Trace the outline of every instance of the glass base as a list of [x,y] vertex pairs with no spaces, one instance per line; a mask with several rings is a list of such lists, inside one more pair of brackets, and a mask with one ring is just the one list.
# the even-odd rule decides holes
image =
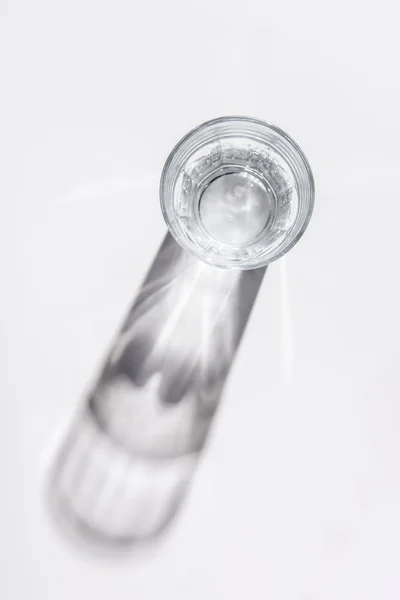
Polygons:
[[273,214],[274,198],[272,190],[259,178],[245,171],[239,172],[230,172],[218,176],[209,183],[201,194],[199,208],[201,223],[211,238],[222,244],[237,246],[244,246],[255,241],[258,236],[263,232],[270,222]]

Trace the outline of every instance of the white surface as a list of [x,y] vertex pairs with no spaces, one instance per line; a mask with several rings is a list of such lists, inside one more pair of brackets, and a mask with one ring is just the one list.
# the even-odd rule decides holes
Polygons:
[[[1,88],[0,191],[1,343],[0,597],[5,600],[172,599],[270,598],[276,600],[394,600],[400,596],[399,353],[400,152],[399,89],[400,54],[397,3],[325,2],[266,2],[158,3],[1,0],[0,33]],[[225,114],[243,114],[264,118],[288,131],[306,152],[316,177],[316,210],[306,236],[287,257],[269,269],[233,369],[210,443],[181,517],[162,546],[108,561],[79,551],[54,530],[45,510],[43,491],[48,466],[84,390],[157,249],[165,230],[158,204],[157,187],[163,162],[174,143],[190,128],[207,119]]]

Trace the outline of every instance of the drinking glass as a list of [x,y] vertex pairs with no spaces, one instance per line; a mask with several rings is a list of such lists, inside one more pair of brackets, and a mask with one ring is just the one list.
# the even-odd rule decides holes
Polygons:
[[202,261],[214,266],[226,268],[252,269],[267,265],[289,251],[299,239],[308,225],[314,204],[314,186],[312,173],[307,160],[301,149],[284,131],[273,125],[253,118],[229,116],[208,121],[189,132],[174,148],[167,159],[161,178],[160,189],[161,208],[169,230],[179,244]]

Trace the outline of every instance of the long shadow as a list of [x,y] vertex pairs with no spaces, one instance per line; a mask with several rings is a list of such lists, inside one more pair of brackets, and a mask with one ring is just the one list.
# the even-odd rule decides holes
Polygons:
[[265,273],[265,268],[250,271],[222,270],[204,264],[188,254],[167,234],[122,328],[118,334],[94,386],[72,427],[52,471],[50,492],[53,510],[57,518],[88,539],[104,543],[125,544],[152,539],[166,528],[180,507],[202,451],[221,397],[224,385]]

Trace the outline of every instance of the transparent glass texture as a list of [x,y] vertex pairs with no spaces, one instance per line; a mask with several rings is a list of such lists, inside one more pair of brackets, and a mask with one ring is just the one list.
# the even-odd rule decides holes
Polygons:
[[163,171],[160,186],[160,197],[163,214],[170,231],[180,245],[206,263],[216,266],[228,268],[252,269],[267,265],[287,252],[298,240],[306,228],[311,216],[314,200],[314,184],[311,170],[307,160],[300,148],[288,135],[278,128],[265,122],[245,117],[224,117],[207,122],[194,129],[181,140],[170,154]]

